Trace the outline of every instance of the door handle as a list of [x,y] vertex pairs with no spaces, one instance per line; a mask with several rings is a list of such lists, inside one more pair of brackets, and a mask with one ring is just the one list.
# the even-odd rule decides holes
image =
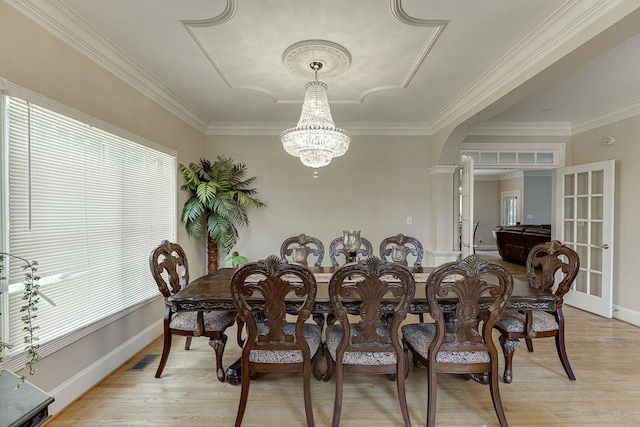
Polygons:
[[470,248],[470,243],[463,243],[463,246],[466,248]]
[[603,244],[601,245],[594,245],[597,247],[603,249],[609,249],[609,245],[607,244]]

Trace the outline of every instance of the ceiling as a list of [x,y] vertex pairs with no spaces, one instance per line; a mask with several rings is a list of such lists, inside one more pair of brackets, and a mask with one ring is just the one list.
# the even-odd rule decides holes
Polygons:
[[283,64],[283,54],[290,45],[307,40],[326,40],[343,46],[350,54],[350,64],[342,74],[325,80],[321,69],[318,78],[329,85],[329,98],[336,125],[357,134],[434,134],[454,123],[470,119],[476,129],[524,129],[569,134],[630,114],[640,114],[640,33],[640,1],[632,0],[348,0],[28,0],[5,0],[106,68],[207,134],[276,133],[297,123],[306,81],[313,77],[296,75]]

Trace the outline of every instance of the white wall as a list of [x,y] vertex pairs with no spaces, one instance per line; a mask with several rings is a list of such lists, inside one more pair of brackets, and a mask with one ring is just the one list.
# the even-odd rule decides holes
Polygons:
[[[640,115],[575,135],[572,139],[571,150],[572,164],[576,165],[612,159],[616,161],[615,221],[614,254],[614,304],[617,308],[614,316],[640,326],[640,288],[638,284],[637,259],[637,244],[640,239],[640,229],[638,222],[640,215],[640,200],[638,186],[640,179],[640,169],[637,164],[640,157]],[[603,144],[604,139],[611,135],[615,136],[615,144],[610,147]]]
[[[342,235],[342,229],[360,229],[363,236],[370,240],[377,255],[382,238],[401,233],[415,237],[425,244],[428,240],[429,180],[429,152],[424,137],[374,136],[354,136],[348,151],[344,156],[333,160],[329,166],[319,169],[319,177],[314,179],[310,168],[303,166],[299,159],[285,153],[277,136],[211,136],[207,138],[206,157],[213,160],[220,153],[247,164],[249,176],[255,176],[259,197],[269,206],[249,213],[250,227],[241,230],[241,238],[237,250],[252,260],[278,252],[284,238],[303,233],[319,238],[328,250],[331,240]],[[325,254],[324,265],[330,265],[329,257]],[[407,225],[407,216],[412,217],[413,225]],[[442,191],[452,192],[451,188]]]
[[[204,135],[177,118],[155,103],[41,28],[0,0],[0,77],[20,86],[154,142],[178,150],[178,160],[184,162],[196,160],[204,153]],[[58,411],[149,343],[162,334],[163,302],[158,298],[148,304],[77,342],[45,358],[36,365],[37,373],[28,379],[47,392],[53,393],[56,400],[50,409],[54,412]],[[204,272],[204,262],[195,256],[202,250],[202,243],[189,240],[183,226],[178,226],[178,240],[186,247],[194,277]],[[178,205],[180,209],[186,199],[186,195],[180,193]],[[149,274],[149,286],[156,286]]]

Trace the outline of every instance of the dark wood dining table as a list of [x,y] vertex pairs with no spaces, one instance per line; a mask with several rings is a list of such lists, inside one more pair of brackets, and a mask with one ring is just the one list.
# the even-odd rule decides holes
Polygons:
[[[195,279],[187,286],[169,298],[173,311],[236,310],[230,291],[230,285],[231,279],[236,269],[232,268],[223,268],[215,272]],[[507,304],[507,309],[555,311],[556,298],[554,294],[529,286],[527,282],[514,276],[514,287],[512,295]],[[315,303],[312,313],[317,322],[321,322],[324,317],[332,314],[332,309],[328,291],[328,283],[331,276],[338,267],[308,267],[315,275],[318,286]],[[424,314],[429,312],[429,305],[427,300],[425,287],[428,275],[436,267],[408,267],[414,276],[416,283],[416,292],[409,309],[411,314]],[[301,303],[301,299],[293,295],[284,302],[288,311],[296,312]],[[228,381],[233,384],[237,384],[239,380],[239,367],[235,363],[227,371]],[[456,302],[455,298],[444,298],[440,300],[444,312],[452,312],[455,308]],[[355,314],[359,312],[359,300],[345,301],[346,309]],[[255,305],[259,310],[262,300],[256,296]]]

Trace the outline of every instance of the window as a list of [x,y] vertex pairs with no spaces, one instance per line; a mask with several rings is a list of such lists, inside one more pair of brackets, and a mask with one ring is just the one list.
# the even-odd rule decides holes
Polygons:
[[[13,96],[4,96],[2,121],[3,147],[3,182],[5,186],[2,203],[9,223],[3,225],[5,251],[39,262],[41,293],[37,319],[40,353],[44,356],[87,334],[158,295],[157,288],[149,273],[148,254],[162,239],[174,240],[176,223],[176,156],[170,150],[142,145]],[[7,353],[19,362],[23,351],[21,314],[23,273],[18,262],[10,261],[8,268],[8,306],[1,318],[10,343],[17,344]]]
[[519,219],[519,205],[518,201],[519,197],[519,191],[511,191],[509,192],[503,192],[502,195],[502,206],[503,204],[502,222],[503,225],[508,226],[516,225],[520,222]]

